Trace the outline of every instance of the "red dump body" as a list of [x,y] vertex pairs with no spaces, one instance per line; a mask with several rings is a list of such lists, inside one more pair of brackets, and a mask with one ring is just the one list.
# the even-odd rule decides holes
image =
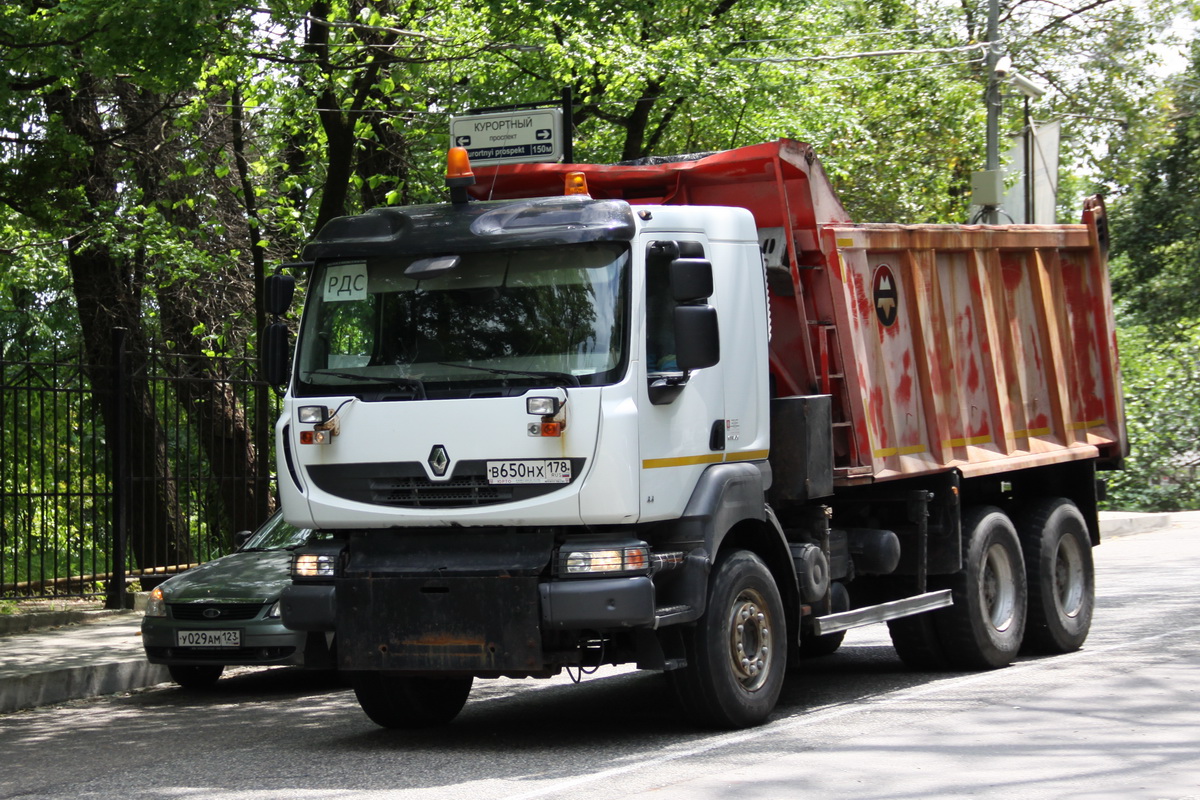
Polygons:
[[560,195],[566,172],[585,172],[591,196],[647,204],[741,206],[754,213],[767,261],[772,313],[771,367],[777,395],[832,394],[833,400],[836,482],[847,484],[958,468],[967,477],[1087,458],[1117,461],[1126,453],[1125,434],[1112,307],[1106,263],[1107,229],[1102,202],[1088,201],[1081,224],[1049,226],[852,224],[808,144],[782,140],[688,160],[638,166],[526,164],[476,169],[475,197],[494,199]]

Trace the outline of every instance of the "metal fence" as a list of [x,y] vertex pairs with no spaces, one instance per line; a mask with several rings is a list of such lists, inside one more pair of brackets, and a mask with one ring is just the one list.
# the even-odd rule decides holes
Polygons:
[[[110,605],[124,601],[124,589],[137,580],[146,588],[173,572],[229,552],[234,531],[263,520],[273,503],[272,429],[279,400],[257,377],[257,359],[180,356],[159,350],[126,369],[123,353],[109,365],[87,365],[81,358],[0,362],[0,598],[108,597]],[[150,422],[133,431],[109,431],[104,419],[114,420],[111,409],[136,402]],[[137,437],[155,436],[158,456],[149,470],[127,454],[141,445]],[[87,378],[99,369],[111,371],[113,391],[95,392]],[[150,495],[160,499],[154,504],[138,502]]]

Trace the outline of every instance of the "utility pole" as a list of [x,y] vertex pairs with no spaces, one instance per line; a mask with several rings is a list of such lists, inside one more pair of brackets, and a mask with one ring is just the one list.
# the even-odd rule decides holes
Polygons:
[[[987,81],[984,99],[987,113],[985,170],[994,175],[999,172],[999,117],[1002,103],[999,77],[996,72],[996,66],[999,59],[998,27],[999,21],[999,0],[989,0],[987,31],[987,47],[985,63]],[[999,224],[998,206],[989,204],[984,207],[983,221],[987,224]]]

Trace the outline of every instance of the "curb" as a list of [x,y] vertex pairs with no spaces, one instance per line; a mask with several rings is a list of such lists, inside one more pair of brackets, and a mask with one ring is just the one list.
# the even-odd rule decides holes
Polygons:
[[171,680],[166,666],[154,665],[142,659],[138,660],[68,668],[17,676],[0,682],[0,714],[101,695],[125,692]]
[[1173,514],[1167,513],[1108,512],[1099,512],[1099,524],[1102,537],[1114,537],[1163,529],[1171,526]]

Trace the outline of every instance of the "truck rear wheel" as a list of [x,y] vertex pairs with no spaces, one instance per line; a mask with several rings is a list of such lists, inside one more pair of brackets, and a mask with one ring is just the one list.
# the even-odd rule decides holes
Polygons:
[[[812,658],[830,655],[837,651],[841,646],[845,637],[845,631],[819,636],[803,629],[801,629],[799,654],[800,658]],[[840,613],[850,610],[850,600],[848,591],[843,583],[835,581],[830,584],[830,590],[832,594],[832,613]]]
[[903,663],[910,669],[921,671],[933,671],[946,669],[949,664],[937,635],[932,612],[887,621],[889,633],[897,654]]
[[1090,537],[1082,514],[1073,502],[1065,498],[1052,498],[1037,504],[1018,520],[1029,586],[1029,608],[1026,635],[1026,649],[1044,653],[1065,653],[1079,649],[1088,636],[1094,607],[1094,570]]
[[967,535],[965,568],[950,577],[954,606],[934,612],[934,623],[949,666],[965,669],[991,669],[1005,666],[1015,660],[1023,640],[1028,600],[1024,560],[1016,531],[1009,517],[998,508],[985,506],[971,509],[964,515],[963,528]]
[[764,563],[752,552],[735,550],[718,561],[709,584],[707,610],[695,627],[684,631],[687,667],[669,672],[684,710],[697,722],[722,728],[741,728],[764,722],[776,705],[786,670],[787,637],[784,611],[777,585]]
[[375,671],[353,672],[352,685],[360,706],[370,719],[380,726],[391,729],[411,729],[432,727],[448,723],[456,717],[465,704],[473,682],[473,677],[435,678],[405,676]]

